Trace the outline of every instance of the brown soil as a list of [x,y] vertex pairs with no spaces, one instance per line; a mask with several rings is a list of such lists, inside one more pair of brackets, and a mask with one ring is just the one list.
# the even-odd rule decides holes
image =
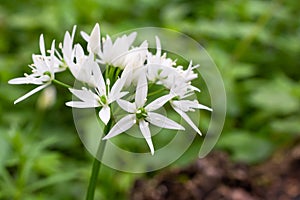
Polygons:
[[276,153],[268,162],[255,166],[249,166],[244,164],[234,163],[229,159],[228,155],[223,152],[213,152],[205,158],[199,160],[193,164],[185,168],[179,169],[173,169],[169,171],[163,172],[150,179],[145,179],[137,180],[131,192],[131,199],[134,200],[221,200],[300,200],[300,144],[291,150]]

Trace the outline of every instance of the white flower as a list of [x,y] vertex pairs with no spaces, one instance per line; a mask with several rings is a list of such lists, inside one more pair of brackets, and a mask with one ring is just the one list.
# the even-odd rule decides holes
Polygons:
[[195,91],[200,91],[198,88],[194,87],[190,82],[199,76],[192,70],[200,66],[198,65],[194,66],[193,67],[192,62],[192,60],[189,64],[188,68],[184,71],[182,66],[178,66],[176,69],[175,67],[176,73],[172,74],[173,78],[173,83],[170,89],[172,93],[176,94],[176,98],[173,98],[170,102],[171,106],[198,134],[202,135],[200,130],[198,128],[193,122],[187,114],[187,112],[191,111],[194,112],[196,108],[197,109],[204,109],[210,111],[212,111],[212,109],[199,103],[197,100],[189,100],[183,99],[190,96],[194,94]]
[[[195,91],[200,92],[200,90],[196,87],[191,84],[191,81],[198,77],[198,76],[193,70],[198,67],[199,67],[199,65],[193,66],[191,61],[187,69],[185,70],[184,71],[182,66],[175,67],[177,68],[172,67],[164,68],[160,71],[159,72],[160,77],[158,80],[156,75],[156,80],[158,84],[162,84],[163,85],[174,93],[181,98],[184,98],[193,94],[194,94]],[[147,68],[151,70],[151,65]],[[148,75],[149,77],[150,73],[148,69]]]
[[125,75],[126,73],[128,78],[126,81],[125,85],[128,86],[132,84],[136,85],[139,76],[140,70],[145,67],[144,66],[146,58],[148,51],[148,43],[149,42],[145,41],[138,47],[133,48],[125,55],[124,63],[125,67],[123,72]]
[[212,111],[212,109],[208,107],[201,104],[196,100],[190,101],[192,100],[183,100],[177,99],[179,100],[171,100],[170,103],[173,109],[189,124],[198,134],[202,135],[201,132],[186,113],[186,112],[190,111],[194,112],[196,108],[197,109],[204,109],[210,111]]
[[74,39],[76,28],[76,26],[74,26],[72,32],[72,36],[67,30],[64,36],[64,40],[62,45],[60,42],[60,44],[63,56],[63,58],[65,62],[69,67],[71,62],[72,63],[73,63],[74,57],[73,41]]
[[93,76],[92,70],[98,68],[99,68],[98,64],[94,58],[94,56],[91,52],[88,56],[84,54],[84,52],[82,48],[79,44],[76,44],[74,50],[75,54],[75,58],[74,62],[70,62],[69,64],[69,68],[72,74],[77,81],[80,81],[87,84],[92,87],[96,87],[95,79],[91,77]]
[[124,68],[125,66],[125,57],[129,50],[136,37],[136,32],[134,32],[127,36],[128,35],[123,35],[122,37],[118,37],[113,44],[112,40],[109,35],[106,35],[106,38],[102,38],[102,45],[101,42],[100,28],[99,24],[96,24],[92,31],[90,35],[86,34],[85,32],[81,32],[82,37],[88,42],[88,46],[87,47],[88,51],[93,53],[99,56],[99,62],[103,64],[111,65],[117,67]]
[[67,31],[65,34],[62,48],[63,58],[64,60],[70,70],[70,71],[76,80],[89,84],[91,86],[95,86],[94,79],[91,78],[93,65],[98,65],[95,60],[94,55],[95,52],[99,52],[100,46],[100,28],[97,23],[92,31],[91,36],[87,36],[88,44],[87,48],[90,54],[86,56],[83,49],[80,44],[75,44],[73,49],[73,43],[76,27],[75,25],[73,28],[72,35]]
[[103,42],[102,51],[99,52],[100,62],[105,64],[112,65],[116,67],[124,68],[126,64],[125,65],[125,60],[126,56],[128,53],[129,49],[134,41],[136,36],[136,32],[132,32],[129,36],[125,35],[122,36],[117,38],[114,43],[113,43],[111,39],[107,34],[106,39],[103,39]]
[[135,47],[128,51],[126,55],[123,56],[125,56],[124,60],[125,68],[130,68],[131,70],[135,70],[143,66],[146,60],[146,57],[148,53],[148,43],[149,42],[145,41],[138,47]]
[[99,54],[101,50],[101,42],[100,27],[98,23],[97,22],[93,29],[90,35],[82,31],[81,32],[82,37],[88,42],[87,49],[89,53]]
[[43,35],[41,35],[40,38],[39,46],[40,46],[41,55],[34,55],[32,56],[33,62],[33,64],[29,66],[32,70],[32,74],[28,75],[29,74],[24,74],[24,77],[17,78],[13,79],[8,82],[10,84],[30,84],[41,85],[29,92],[23,96],[17,99],[14,103],[15,104],[27,98],[37,92],[45,88],[49,85],[51,84],[52,80],[54,80],[56,72],[60,72],[62,69],[59,67],[61,63],[60,62],[54,55],[55,51],[55,42],[53,41],[51,46],[50,55],[46,56],[45,46],[44,41]]
[[172,59],[165,57],[167,56],[165,52],[162,56],[161,53],[161,44],[159,39],[156,35],[155,40],[156,38],[156,53],[154,56],[150,51],[147,55],[147,64],[152,64],[159,65],[163,67],[171,67],[175,65],[176,65],[176,61],[173,61]]
[[175,96],[172,94],[165,95],[155,100],[146,106],[145,106],[148,89],[147,81],[145,74],[141,73],[138,82],[135,97],[135,102],[133,103],[120,99],[117,101],[120,107],[124,110],[130,113],[121,119],[114,125],[110,131],[103,139],[108,139],[120,134],[130,129],[133,125],[137,123],[150,149],[152,156],[154,153],[154,149],[151,138],[151,135],[149,127],[149,123],[159,127],[170,129],[181,130],[185,130],[182,126],[170,119],[158,113],[152,112],[160,108],[167,102]]
[[174,81],[169,78],[173,76],[171,75],[177,72],[173,66],[176,65],[176,61],[174,61],[171,59],[166,57],[166,53],[165,52],[162,56],[161,53],[161,44],[159,39],[156,35],[155,40],[156,38],[156,53],[154,56],[150,51],[147,55],[147,78],[152,82],[163,85],[169,89],[170,89]]
[[76,97],[80,99],[80,101],[71,101],[66,103],[67,106],[79,108],[86,108],[101,107],[99,114],[100,119],[102,120],[104,124],[107,124],[110,119],[111,115],[109,104],[121,98],[127,94],[127,92],[121,92],[123,86],[125,81],[126,77],[123,76],[115,82],[110,91],[109,89],[110,85],[108,78],[106,85],[103,77],[98,65],[92,65],[92,74],[90,74],[90,79],[94,81],[96,86],[93,91],[86,88],[82,88],[81,90],[75,89],[69,89]]
[[177,77],[183,79],[185,83],[189,84],[188,90],[189,89],[193,91],[197,91],[199,92],[200,90],[192,85],[191,82],[193,80],[197,78],[198,78],[198,74],[193,71],[195,69],[199,67],[199,65],[197,65],[193,66],[192,61],[190,61],[188,68],[185,70],[184,71],[182,66],[177,66],[179,67],[175,68],[177,71],[180,77]]

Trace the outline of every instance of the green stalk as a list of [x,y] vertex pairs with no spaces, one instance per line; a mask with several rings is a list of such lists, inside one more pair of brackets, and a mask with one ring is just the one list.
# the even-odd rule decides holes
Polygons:
[[53,79],[52,82],[58,85],[62,86],[66,88],[71,88],[71,86],[62,82],[55,79]]
[[103,156],[106,143],[106,140],[102,140],[103,137],[110,131],[112,124],[112,120],[110,120],[106,126],[105,126],[103,134],[100,140],[100,141],[97,152],[96,157],[94,160],[92,169],[92,173],[89,182],[89,184],[86,197],[86,200],[94,200],[94,195],[96,187],[98,176],[101,167],[101,163],[100,160],[101,160]]

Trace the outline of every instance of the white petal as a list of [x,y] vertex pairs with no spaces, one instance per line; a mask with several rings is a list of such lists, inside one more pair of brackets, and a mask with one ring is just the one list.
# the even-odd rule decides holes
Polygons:
[[9,84],[26,84],[31,83],[30,79],[26,77],[18,77],[20,78],[15,78],[8,81]]
[[125,91],[127,92],[121,92],[117,94],[114,94],[114,96],[111,95],[111,92],[108,96],[108,102],[109,104],[115,101],[120,99],[129,93],[130,92]]
[[101,40],[100,32],[100,28],[98,22],[93,29],[89,38],[88,47],[87,47],[89,51],[94,53],[97,54],[100,52],[100,38]]
[[166,103],[174,97],[174,94],[169,94],[165,95],[155,100],[145,107],[146,110],[148,111],[152,111],[156,110],[160,108]]
[[127,39],[128,47],[130,47],[134,41],[137,35],[137,34],[138,33],[134,32],[130,34]]
[[210,111],[214,111],[212,109],[204,105],[200,104],[198,104],[197,107],[198,109],[202,109]]
[[89,41],[90,36],[86,33],[82,31],[80,33],[83,39],[87,42]]
[[85,57],[84,51],[81,45],[80,44],[76,44],[74,47],[75,54],[77,63],[79,62],[80,64],[81,59]]
[[197,128],[199,127],[197,127],[186,113],[179,109],[174,106],[172,106],[175,111],[191,126],[198,134],[202,135],[201,131]]
[[120,99],[118,100],[117,101],[118,105],[124,110],[130,113],[134,113],[136,111],[136,107],[134,103],[129,102],[125,100]]
[[201,104],[199,104],[197,100],[192,101],[190,100],[180,100],[178,101],[173,101],[173,103],[175,106],[183,111],[189,111],[189,110],[194,108],[195,109],[203,109],[207,110],[212,111],[212,109],[208,107]]
[[75,33],[73,32],[75,31],[73,27],[73,29],[72,38],[69,32],[67,31],[65,34],[63,44],[62,51],[65,62],[69,65],[70,62],[72,62],[73,56],[73,47],[72,49],[73,43],[73,37]]
[[85,102],[97,102],[99,98],[98,96],[91,91],[86,89],[83,89],[81,90],[69,88],[69,89],[71,92],[73,94],[81,100]]
[[46,56],[45,53],[45,47],[43,34],[41,34],[40,37],[39,43],[40,49],[42,56]]
[[74,40],[76,29],[76,25],[74,25],[72,31],[72,37],[71,35],[72,38],[72,42]]
[[148,121],[152,124],[157,126],[160,127],[169,129],[182,130],[186,130],[181,125],[174,121],[160,114],[151,112],[148,112],[148,117],[145,119]]
[[67,102],[66,105],[70,107],[79,108],[90,108],[99,107],[100,105],[96,102],[91,102],[75,101],[69,101],[71,102]]
[[128,76],[127,74],[122,73],[121,79],[120,77],[117,81],[116,81],[112,87],[109,95],[114,96],[115,96],[122,90],[126,80]]
[[161,45],[160,40],[158,36],[155,36],[156,42],[156,50],[157,48],[156,56],[160,57],[161,55]]
[[92,86],[95,87],[96,87],[95,83],[95,79],[93,79],[92,74],[92,69],[98,67],[97,63],[94,61],[93,56],[94,58],[93,54],[91,54],[87,57],[83,58],[83,61],[81,65],[80,66],[80,72],[79,70],[76,79],[82,82],[87,83]]
[[[50,56],[50,63],[48,64],[49,68],[49,70],[52,74],[54,73],[54,69],[56,58],[54,54],[55,52],[55,40],[53,40],[51,45]],[[47,58],[46,61],[48,60]]]
[[106,126],[109,121],[111,116],[110,110],[110,107],[108,106],[103,106],[99,112],[99,116],[102,121]]
[[103,47],[102,56],[101,54],[99,55],[102,61],[106,63],[111,64],[109,63],[113,60],[109,57],[111,57],[111,54],[114,52],[110,52],[113,50],[112,47],[113,46],[111,38],[107,35],[106,34],[106,38],[104,42],[103,43]]
[[32,90],[21,97],[14,101],[14,104],[20,103],[19,102],[24,100],[25,99],[29,97],[35,93],[45,88],[49,85],[51,84],[44,84],[46,85],[42,85]]
[[100,92],[100,95],[106,95],[106,87],[104,79],[99,66],[96,62],[92,61],[92,63],[90,64],[93,76],[96,86],[97,87],[99,92]]
[[144,121],[145,120],[140,120],[139,122],[139,126],[142,133],[150,149],[152,156],[154,153],[154,149],[153,144],[151,139],[151,135],[149,127],[149,123]]
[[140,74],[140,75],[137,86],[136,91],[135,99],[135,103],[137,107],[138,108],[144,106],[144,103],[145,105],[148,89],[148,88],[146,76],[142,71]]
[[111,138],[124,132],[131,128],[135,123],[135,114],[129,114],[131,115],[127,115],[118,121],[112,128],[109,132],[103,139],[103,140]]

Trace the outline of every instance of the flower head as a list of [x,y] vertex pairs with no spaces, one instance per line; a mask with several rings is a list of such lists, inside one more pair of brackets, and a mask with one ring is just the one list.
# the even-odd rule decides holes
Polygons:
[[121,91],[125,81],[126,77],[123,76],[114,83],[110,91],[110,82],[108,78],[105,84],[105,82],[102,74],[98,65],[92,65],[91,73],[89,76],[92,82],[94,82],[95,86],[93,89],[88,89],[84,87],[80,90],[76,89],[69,89],[73,95],[75,95],[81,101],[71,101],[66,103],[67,106],[78,108],[90,108],[101,107],[99,114],[100,119],[102,120],[104,124],[107,124],[110,119],[111,115],[111,111],[109,105],[110,104],[126,95],[128,93]]
[[40,46],[41,55],[32,55],[33,63],[33,64],[28,66],[32,69],[32,74],[27,75],[25,72],[24,77],[23,77],[11,79],[8,83],[11,84],[30,84],[41,85],[19,98],[14,102],[15,104],[27,98],[37,92],[45,88],[49,85],[51,84],[52,80],[54,80],[55,74],[56,73],[61,71],[61,68],[59,67],[61,63],[54,55],[55,51],[55,43],[53,40],[51,47],[50,54],[48,57],[46,54],[43,35],[41,35],[39,44]]
[[136,93],[135,98],[135,102],[132,103],[125,100],[120,99],[117,101],[120,107],[124,110],[128,112],[129,114],[119,120],[106,136],[102,139],[108,139],[126,131],[131,128],[134,124],[138,124],[139,128],[145,139],[151,151],[152,156],[154,153],[154,149],[151,138],[151,135],[149,127],[149,123],[159,127],[170,129],[181,130],[185,130],[182,126],[174,121],[160,114],[152,112],[160,108],[171,99],[175,96],[172,94],[168,94],[161,97],[155,100],[146,106],[145,106],[148,89],[147,81],[145,74],[140,74],[140,77],[138,81]]
[[[148,43],[145,39],[139,46],[132,46],[137,35],[136,32],[118,37],[114,42],[108,34],[106,37],[101,37],[100,27],[97,23],[89,34],[81,32],[82,37],[88,42],[86,46],[74,42],[76,26],[73,27],[72,33],[67,32],[65,33],[63,42],[59,45],[61,52],[55,49],[55,42],[53,41],[50,50],[46,52],[43,35],[40,36],[40,55],[32,55],[33,63],[30,67],[32,70],[32,74],[25,74],[24,77],[16,78],[9,81],[10,84],[34,84],[39,86],[15,101],[17,103],[25,99],[35,93],[45,88],[53,82],[65,86],[77,98],[66,103],[67,106],[78,108],[99,108],[98,116],[106,126],[110,121],[113,126],[108,133],[103,139],[108,139],[127,131],[136,124],[139,128],[149,147],[152,155],[154,153],[154,147],[151,136],[150,125],[157,126],[163,128],[177,130],[184,130],[183,126],[156,111],[169,103],[175,112],[179,114],[197,133],[201,134],[200,130],[188,116],[188,112],[193,112],[197,109],[203,109],[211,111],[209,107],[200,104],[196,98],[192,99],[194,92],[201,91],[191,83],[199,76],[194,70],[200,65],[193,65],[192,60],[189,64],[187,68],[176,64],[176,60],[167,57],[167,54],[162,52],[161,43],[158,37],[155,37],[156,43],[156,54],[151,53],[148,48]],[[80,83],[80,88],[73,88],[66,84],[55,79],[56,72],[69,71],[73,76],[75,81]],[[116,122],[111,107],[112,102],[117,102],[116,105],[127,113],[125,116]]]

